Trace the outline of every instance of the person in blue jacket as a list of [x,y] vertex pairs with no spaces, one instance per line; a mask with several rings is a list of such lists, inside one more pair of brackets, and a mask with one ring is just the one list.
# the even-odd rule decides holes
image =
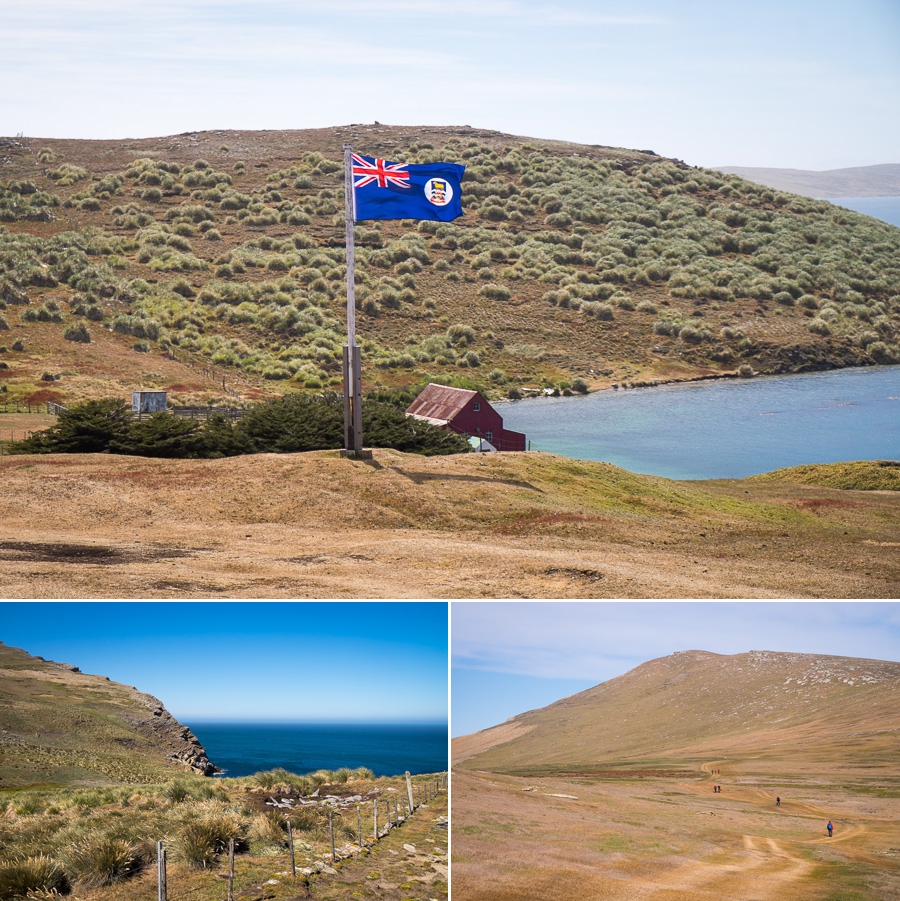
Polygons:
[[830,838],[833,834],[833,828],[834,828],[832,823],[829,819],[828,825],[827,823],[827,828],[829,836]]

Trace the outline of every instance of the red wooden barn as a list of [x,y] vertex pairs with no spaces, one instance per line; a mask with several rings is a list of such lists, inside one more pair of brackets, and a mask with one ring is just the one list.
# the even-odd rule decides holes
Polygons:
[[524,451],[526,447],[525,434],[503,428],[503,419],[479,392],[430,383],[419,395],[406,411],[407,415],[447,428],[465,436],[483,439],[500,451]]

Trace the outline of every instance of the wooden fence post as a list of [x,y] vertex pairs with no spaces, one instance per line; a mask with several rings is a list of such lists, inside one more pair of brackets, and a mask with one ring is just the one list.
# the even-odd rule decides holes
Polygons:
[[228,888],[227,901],[234,901],[234,840],[232,837],[229,841],[228,861],[229,859],[228,882]]
[[406,770],[405,775],[407,790],[408,803],[408,807],[411,811],[413,807],[413,796],[411,778],[410,772]]
[[161,841],[157,843],[158,871],[158,901],[167,901],[166,857],[166,852]]
[[336,859],[334,837],[333,816],[333,812],[330,808],[328,812],[331,849],[332,866],[334,866]]
[[361,809],[360,805],[357,805],[358,823],[358,830],[359,850],[361,854],[363,847],[362,833],[361,824]]
[[289,841],[290,857],[291,873],[292,877],[296,877],[295,855],[292,828],[292,824],[289,818],[286,818],[287,820],[288,837]]
[[378,809],[378,800],[373,798],[373,841],[376,842],[378,841],[377,815]]

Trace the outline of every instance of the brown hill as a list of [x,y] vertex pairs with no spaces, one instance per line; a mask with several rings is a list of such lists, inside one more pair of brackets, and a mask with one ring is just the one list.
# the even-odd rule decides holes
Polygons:
[[[759,651],[727,656],[701,651],[684,651],[643,664],[628,673],[538,710],[525,713],[494,729],[503,731],[514,725],[521,733],[467,760],[467,767],[507,772],[589,771],[609,764],[630,765],[653,759],[691,760],[740,754],[783,759],[799,754],[807,760],[841,760],[847,765],[894,768],[900,745],[900,663],[840,657]],[[490,739],[493,730],[484,730],[483,739]]]
[[717,169],[776,189],[815,198],[859,197],[874,196],[900,196],[900,164],[884,164],[862,167],[854,167],[820,171],[757,167],[725,166]]
[[2,457],[0,463],[0,569],[0,593],[7,597],[720,597],[896,597],[900,580],[897,546],[900,493],[890,490],[849,490],[855,478],[865,488],[889,489],[893,483],[879,474],[894,469],[870,462],[844,466],[842,488],[816,486],[814,472],[804,471],[804,484],[793,483],[789,470],[776,479],[680,482],[629,473],[609,464],[577,461],[542,453],[469,454],[429,458],[377,449],[371,462],[341,459],[337,451],[253,455],[215,460],[164,460],[100,454]]
[[132,687],[113,682],[105,676],[83,674],[76,666],[46,660],[0,643],[0,788],[97,783],[133,783],[161,781],[180,771],[209,776],[218,771],[193,733],[174,718],[157,699]]
[[[483,732],[454,740],[453,823],[454,896],[462,901],[517,901],[537,897],[615,901],[774,901],[785,897],[797,901],[896,901],[900,896],[900,766],[900,663],[832,656],[758,651],[729,656],[700,651],[684,651],[643,664],[624,675]],[[832,838],[824,827],[829,820],[836,827]]]

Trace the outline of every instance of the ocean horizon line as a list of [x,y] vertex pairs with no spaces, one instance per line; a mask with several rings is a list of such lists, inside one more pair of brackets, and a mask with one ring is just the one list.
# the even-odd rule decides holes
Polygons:
[[294,726],[298,725],[313,726],[326,726],[331,727],[344,725],[357,727],[362,726],[384,727],[389,726],[399,726],[403,727],[414,726],[449,727],[449,720],[351,720],[347,719],[333,720],[273,719],[258,719],[210,718],[182,715],[175,717],[181,722],[211,725]]

